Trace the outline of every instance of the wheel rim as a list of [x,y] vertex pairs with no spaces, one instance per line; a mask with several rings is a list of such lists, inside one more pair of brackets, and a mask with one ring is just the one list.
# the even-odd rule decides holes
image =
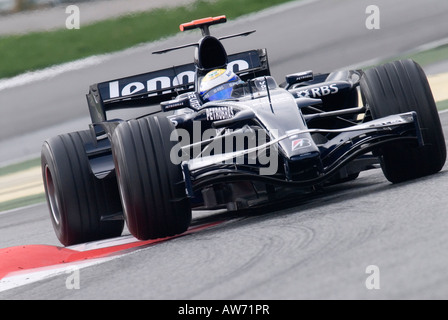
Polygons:
[[55,191],[54,181],[53,180],[51,172],[47,164],[45,167],[45,177],[47,189],[47,194],[49,202],[51,214],[54,221],[58,226],[60,223],[59,199]]

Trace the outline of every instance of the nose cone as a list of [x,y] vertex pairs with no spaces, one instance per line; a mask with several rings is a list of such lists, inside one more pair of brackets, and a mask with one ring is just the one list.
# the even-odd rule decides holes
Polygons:
[[316,156],[317,155],[321,155],[317,146],[314,142],[310,134],[308,133],[300,133],[302,134],[297,134],[289,137],[280,142],[280,145],[287,159],[293,161],[298,161],[298,160]]

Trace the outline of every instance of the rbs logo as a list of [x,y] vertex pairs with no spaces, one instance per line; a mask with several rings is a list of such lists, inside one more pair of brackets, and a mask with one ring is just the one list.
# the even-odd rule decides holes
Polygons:
[[298,98],[302,97],[311,98],[316,98],[329,95],[338,93],[339,89],[337,84],[329,84],[331,85],[327,85],[313,88],[300,91],[297,92],[297,96]]

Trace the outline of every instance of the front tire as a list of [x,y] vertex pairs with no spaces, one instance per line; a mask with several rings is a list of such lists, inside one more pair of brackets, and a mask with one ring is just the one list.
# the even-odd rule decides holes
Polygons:
[[181,167],[172,163],[170,159],[170,152],[176,142],[170,140],[170,136],[175,127],[167,117],[146,117],[136,120],[131,120],[121,123],[114,132],[112,142],[116,170],[124,212],[128,228],[132,235],[141,240],[153,239],[176,235],[185,232],[189,227],[191,220],[191,209],[189,200],[186,195]]
[[366,70],[360,81],[360,86],[365,105],[370,109],[371,115],[375,119],[395,114],[413,111],[417,113],[422,133],[424,144],[421,148],[415,147],[408,143],[393,143],[383,147],[380,152],[381,167],[387,179],[394,183],[400,182],[436,173],[442,169],[446,160],[446,148],[444,136],[437,109],[426,75],[420,66],[412,60],[400,60]]

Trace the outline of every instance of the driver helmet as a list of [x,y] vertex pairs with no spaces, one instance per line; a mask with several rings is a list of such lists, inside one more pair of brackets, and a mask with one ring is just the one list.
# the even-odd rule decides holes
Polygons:
[[242,82],[241,80],[233,71],[225,69],[214,69],[206,74],[202,80],[200,84],[200,88],[199,93],[204,102],[228,99],[231,97],[232,90],[234,85]]

